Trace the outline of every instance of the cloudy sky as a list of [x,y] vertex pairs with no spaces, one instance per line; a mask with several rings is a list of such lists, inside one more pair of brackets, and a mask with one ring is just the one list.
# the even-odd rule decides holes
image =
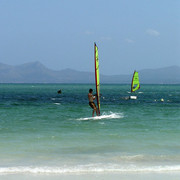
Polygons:
[[99,49],[100,69],[100,73],[105,74],[131,74],[135,69],[139,70],[147,68],[157,68],[175,65],[180,66],[180,0],[25,0],[0,0],[0,63],[15,65],[36,61],[40,62],[51,69],[58,70],[69,68],[82,71],[88,71],[93,72],[94,68],[94,42],[96,42]]

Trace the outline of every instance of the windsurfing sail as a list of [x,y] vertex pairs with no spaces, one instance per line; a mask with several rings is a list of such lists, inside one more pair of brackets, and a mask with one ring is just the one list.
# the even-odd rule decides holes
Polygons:
[[99,69],[99,65],[98,50],[98,46],[97,48],[96,43],[94,43],[94,51],[95,65],[95,76],[96,90],[96,97],[97,101],[98,113],[100,116],[100,82]]
[[139,78],[138,73],[139,72],[134,71],[134,72],[131,85],[131,92],[134,92],[140,88]]

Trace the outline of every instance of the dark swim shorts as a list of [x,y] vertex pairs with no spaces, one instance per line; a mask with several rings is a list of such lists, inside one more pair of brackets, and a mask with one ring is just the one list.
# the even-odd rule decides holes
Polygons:
[[96,106],[94,102],[89,102],[89,104],[92,109],[96,109]]

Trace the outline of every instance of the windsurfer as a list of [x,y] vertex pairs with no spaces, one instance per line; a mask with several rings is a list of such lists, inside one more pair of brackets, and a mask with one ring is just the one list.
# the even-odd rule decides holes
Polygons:
[[96,97],[97,96],[93,96],[92,92],[93,94],[93,90],[91,89],[89,89],[88,97],[89,101],[89,104],[92,109],[93,109],[92,116],[93,117],[94,117],[94,113],[96,110],[96,114],[98,117],[98,112],[96,106],[94,102],[94,100]]

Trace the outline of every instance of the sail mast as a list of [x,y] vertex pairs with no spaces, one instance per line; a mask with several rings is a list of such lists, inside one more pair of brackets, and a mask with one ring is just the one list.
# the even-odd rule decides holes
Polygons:
[[131,84],[131,92],[135,92],[133,90],[133,85],[134,75],[136,71],[134,71]]

